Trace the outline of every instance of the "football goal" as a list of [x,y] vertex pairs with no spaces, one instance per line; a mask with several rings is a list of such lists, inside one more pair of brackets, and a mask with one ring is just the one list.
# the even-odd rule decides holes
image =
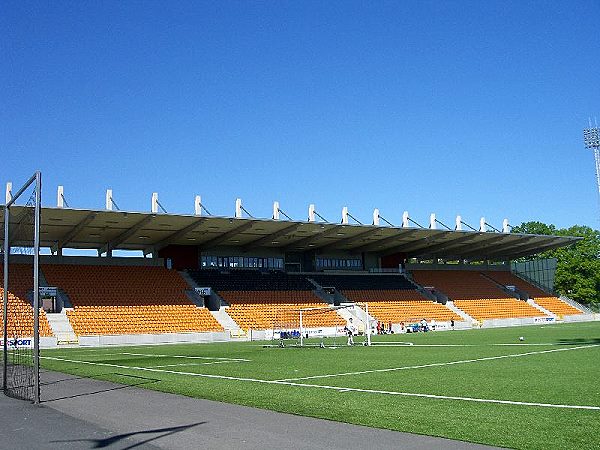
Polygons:
[[[278,310],[273,318],[273,326],[271,334],[272,342],[272,347],[309,347],[334,348],[344,345],[370,345],[370,330],[368,316],[362,308],[353,303],[336,306],[331,305],[317,306],[312,306],[283,309]],[[353,339],[348,339],[351,333]]]
[[2,212],[2,219],[4,227],[2,253],[3,284],[2,289],[3,308],[2,321],[2,387],[5,395],[38,403],[40,399],[39,358],[39,330],[40,326],[39,273],[40,224],[41,214],[41,174],[38,170],[18,191],[13,193],[10,183],[7,187],[6,202]]

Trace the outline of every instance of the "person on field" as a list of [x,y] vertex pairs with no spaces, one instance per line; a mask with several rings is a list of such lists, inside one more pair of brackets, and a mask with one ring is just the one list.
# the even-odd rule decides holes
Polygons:
[[354,345],[353,337],[356,332],[356,328],[351,317],[349,320],[347,326],[346,325],[348,338],[347,345],[350,346]]

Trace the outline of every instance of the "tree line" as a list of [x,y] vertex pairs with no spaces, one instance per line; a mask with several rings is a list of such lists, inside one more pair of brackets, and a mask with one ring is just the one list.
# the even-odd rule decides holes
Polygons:
[[537,221],[523,222],[522,224],[511,229],[513,233],[518,233],[581,237],[581,240],[570,246],[548,251],[537,255],[541,258],[557,258],[557,267],[555,277],[555,289],[559,294],[564,295],[580,303],[590,306],[594,309],[600,308],[600,232],[587,226],[574,225],[568,228],[560,228]]

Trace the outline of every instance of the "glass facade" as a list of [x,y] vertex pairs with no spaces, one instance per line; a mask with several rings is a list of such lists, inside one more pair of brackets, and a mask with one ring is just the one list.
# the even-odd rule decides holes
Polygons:
[[278,269],[282,270],[284,266],[284,258],[236,256],[218,256],[202,255],[201,260],[201,268],[251,268]]
[[333,258],[316,257],[316,270],[362,270],[362,259]]
[[548,259],[539,259],[521,262],[511,262],[511,269],[512,272],[528,281],[532,282],[551,292],[554,292],[554,281],[557,264],[557,260],[553,258]]

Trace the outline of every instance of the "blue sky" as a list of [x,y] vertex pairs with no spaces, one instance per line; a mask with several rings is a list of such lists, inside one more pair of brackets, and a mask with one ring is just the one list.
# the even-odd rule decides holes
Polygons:
[[44,175],[44,205],[55,206],[57,185],[63,184],[70,207],[103,209],[105,190],[110,187],[121,210],[148,211],[153,191],[170,213],[192,213],[194,195],[199,194],[212,214],[233,216],[236,196],[255,217],[270,217],[274,199],[294,219],[306,220],[309,202],[330,222],[339,222],[343,205],[363,223],[370,223],[375,206],[391,223],[400,224],[403,210],[425,225],[431,212],[451,226],[457,213],[474,226],[482,215],[497,228],[505,216],[514,224],[536,219],[563,227],[578,224],[600,227],[592,152],[583,148],[582,129],[590,116],[600,115],[600,39],[598,32],[600,1],[493,1],[339,1],[220,1],[210,2],[153,1],[37,2],[4,1],[0,7],[0,182],[21,183],[38,167]]

